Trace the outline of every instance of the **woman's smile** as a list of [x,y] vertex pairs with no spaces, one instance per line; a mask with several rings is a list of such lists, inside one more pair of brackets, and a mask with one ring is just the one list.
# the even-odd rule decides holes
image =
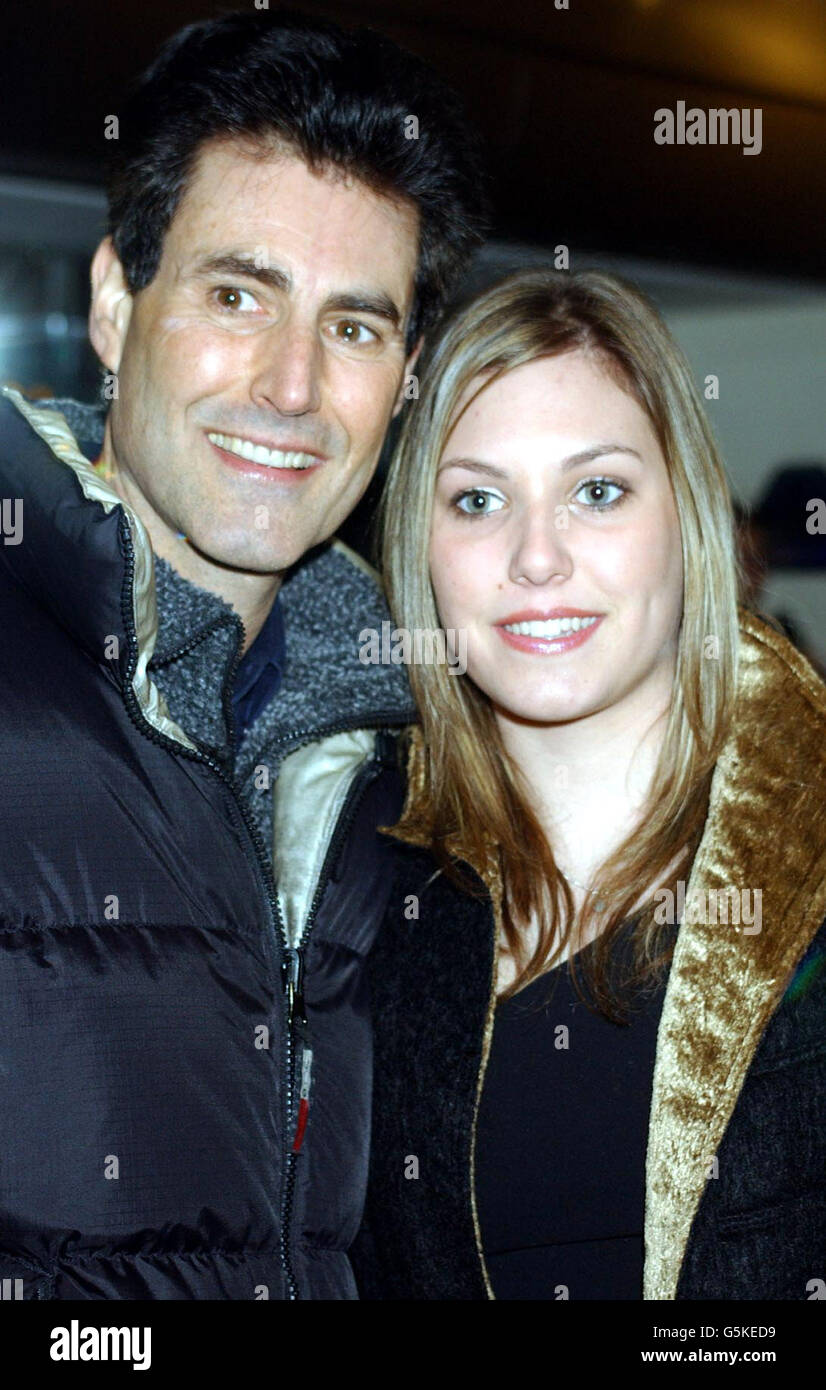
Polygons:
[[555,609],[547,613],[532,610],[516,613],[494,625],[504,641],[516,650],[539,655],[552,655],[569,652],[583,645],[596,632],[605,615],[572,609]]

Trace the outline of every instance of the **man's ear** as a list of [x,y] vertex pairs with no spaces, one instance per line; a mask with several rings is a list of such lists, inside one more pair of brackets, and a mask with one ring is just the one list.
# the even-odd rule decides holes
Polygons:
[[[424,344],[424,337],[420,336],[405,363],[403,377],[392,413],[392,418],[396,417],[402,409],[405,399],[409,398],[408,387],[409,378],[413,375],[415,365]],[[418,395],[418,388],[413,394],[414,398]]]
[[133,301],[126,282],[122,266],[110,237],[106,236],[99,245],[91,263],[91,281],[92,293],[89,320],[89,333],[92,344],[102,364],[112,372],[118,372],[131,314]]

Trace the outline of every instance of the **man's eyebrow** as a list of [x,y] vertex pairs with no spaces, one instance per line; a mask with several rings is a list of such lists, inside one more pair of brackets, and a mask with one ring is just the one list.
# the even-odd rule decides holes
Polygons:
[[[612,443],[593,446],[566,457],[561,463],[561,471],[566,472],[574,468],[591,462],[604,455],[619,454],[631,455],[642,461],[642,457],[637,450],[625,445]],[[507,471],[477,459],[465,457],[446,458],[441,464],[438,471],[451,467],[458,467],[490,476],[503,479],[507,477]]]
[[[257,265],[254,259],[230,253],[221,253],[206,257],[195,265],[194,274],[199,277],[208,277],[216,274],[237,277],[251,278],[272,288],[287,291],[292,288],[292,279],[286,271],[278,268]],[[402,318],[401,311],[388,293],[360,289],[350,293],[331,294],[324,308],[343,312],[367,314],[387,320],[396,328],[400,326]]]
[[382,318],[391,323],[393,327],[399,328],[402,317],[401,312],[390,296],[382,292],[368,292],[333,294],[327,302],[326,308],[351,313],[360,313]]
[[236,277],[252,278],[272,288],[287,290],[291,285],[291,279],[285,271],[277,268],[258,265],[254,259],[228,253],[222,253],[205,257],[194,266],[194,274],[199,277],[206,277],[218,274]]

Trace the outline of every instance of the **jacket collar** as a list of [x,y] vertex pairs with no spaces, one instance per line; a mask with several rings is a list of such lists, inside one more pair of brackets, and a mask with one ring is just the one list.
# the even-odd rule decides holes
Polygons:
[[[228,733],[220,696],[227,670],[237,655],[243,630],[239,617],[221,598],[192,584],[154,554],[144,525],[82,453],[68,418],[90,450],[97,451],[102,443],[104,411],[65,400],[35,406],[9,387],[0,399],[2,493],[23,500],[23,544],[0,548],[0,557],[66,626],[112,680],[131,685],[149,722],[190,749],[204,743],[218,759],[229,761]],[[416,717],[405,674],[399,666],[364,666],[359,659],[359,633],[364,626],[379,629],[388,615],[374,570],[337,541],[305,556],[285,578],[280,593],[287,638],[287,669],[278,698],[253,729],[283,747],[316,737],[327,728],[381,723],[401,725]],[[126,639],[126,614],[130,615],[137,635],[134,650]],[[118,637],[116,661],[107,656],[112,636]]]
[[39,599],[120,689],[130,687],[145,718],[157,731],[193,750],[194,744],[170,716],[166,703],[146,673],[156,642],[158,624],[153,581],[152,551],[147,534],[138,517],[95,471],[60,413],[28,402],[17,391],[5,386],[0,393],[0,491],[21,501],[23,512],[23,542],[18,546],[0,548],[0,563],[5,563],[14,578]]
[[[735,929],[733,924],[691,921],[700,914],[687,911],[679,931],[668,979],[658,1035],[647,1151],[644,1298],[674,1299],[691,1227],[716,1153],[764,1029],[780,1001],[802,956],[826,917],[826,829],[822,790],[826,765],[826,688],[811,666],[783,635],[753,614],[741,608],[738,693],[732,727],[713,773],[705,828],[685,890],[687,902],[707,902],[710,889],[762,890],[762,925],[758,934]],[[398,839],[427,846],[429,819],[421,731],[414,730],[410,748],[408,797]],[[493,850],[486,863],[471,862],[458,839],[448,848],[477,872],[489,888],[498,915],[502,887]]]
[[674,1299],[691,1226],[710,1173],[711,1162],[733,1111],[761,1035],[784,994],[796,966],[826,917],[826,822],[823,815],[823,781],[826,770],[826,687],[790,641],[752,614],[741,609],[741,647],[737,705],[732,731],[715,768],[705,829],[686,889],[687,898],[717,888],[762,889],[762,927],[753,935],[719,924],[684,922],[678,934],[658,1034],[646,1171],[646,1250],[644,1298]]

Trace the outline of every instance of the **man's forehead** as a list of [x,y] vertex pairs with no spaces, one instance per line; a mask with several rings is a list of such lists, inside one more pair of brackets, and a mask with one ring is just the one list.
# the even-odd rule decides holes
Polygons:
[[360,281],[393,279],[396,293],[404,293],[412,280],[418,257],[419,213],[412,201],[379,193],[354,176],[337,169],[312,170],[298,153],[278,147],[257,148],[238,141],[212,140],[200,149],[169,232],[176,245],[176,262],[187,267],[230,250],[251,260],[281,262],[287,273],[299,269],[288,261],[313,255],[316,271],[323,272],[319,257],[337,274]]

